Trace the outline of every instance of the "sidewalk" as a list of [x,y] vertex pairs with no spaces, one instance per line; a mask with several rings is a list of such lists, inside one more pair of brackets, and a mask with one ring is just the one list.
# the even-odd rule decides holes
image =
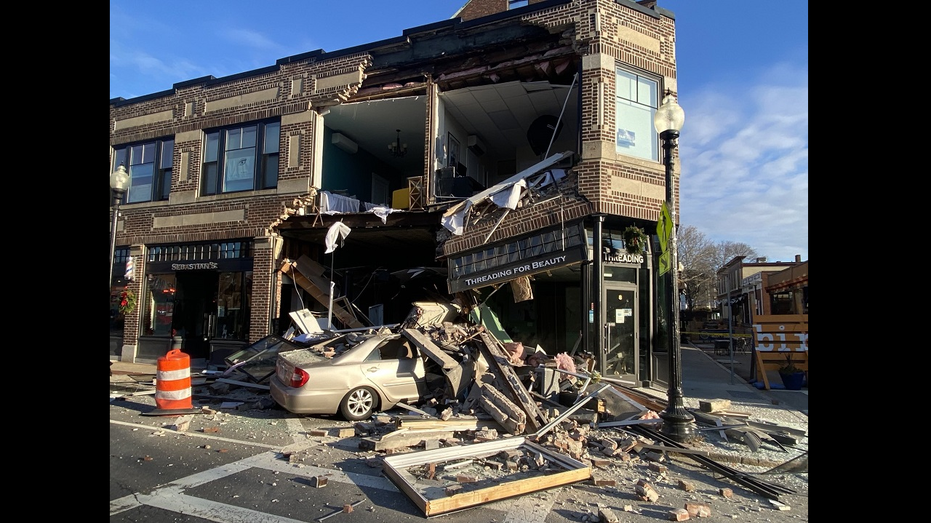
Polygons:
[[727,355],[716,355],[712,344],[700,344],[688,343],[682,345],[682,370],[683,392],[686,397],[692,396],[703,399],[716,399],[705,397],[716,393],[718,398],[752,402],[758,400],[767,405],[780,405],[808,415],[808,386],[797,391],[781,388],[781,382],[774,372],[769,374],[771,390],[758,389],[751,374],[751,352],[735,352],[732,359]]

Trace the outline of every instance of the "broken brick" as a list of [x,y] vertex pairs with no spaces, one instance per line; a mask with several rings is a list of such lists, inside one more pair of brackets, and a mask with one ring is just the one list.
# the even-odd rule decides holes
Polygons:
[[659,497],[658,493],[647,481],[640,479],[635,487],[638,497],[642,500],[646,501],[655,502]]
[[697,517],[709,517],[711,514],[711,509],[709,505],[701,503],[685,503],[685,509],[689,514],[690,516]]
[[685,521],[691,519],[688,511],[681,508],[671,510],[668,514],[669,520],[674,521]]
[[607,468],[613,464],[612,460],[608,460],[593,458],[591,461],[592,465],[598,468],[602,469]]
[[702,412],[710,413],[724,411],[730,409],[731,405],[731,401],[727,399],[717,399],[709,401],[699,401],[699,407]]
[[656,462],[660,462],[665,461],[665,457],[662,453],[649,451],[644,454],[644,458],[650,461]]
[[346,438],[355,436],[356,432],[356,428],[333,428],[329,430],[329,435],[341,438]]
[[594,485],[599,486],[616,486],[617,482],[613,479],[606,478],[602,476],[592,475],[592,480]]
[[619,523],[620,520],[616,514],[608,508],[600,508],[599,511],[599,523]]

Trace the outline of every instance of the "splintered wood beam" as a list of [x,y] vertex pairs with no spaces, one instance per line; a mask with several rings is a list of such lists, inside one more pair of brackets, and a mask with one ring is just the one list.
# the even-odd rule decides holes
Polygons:
[[536,431],[546,424],[547,417],[538,406],[520,380],[502,349],[498,347],[497,340],[486,332],[481,332],[480,337],[482,344],[479,348],[496,376],[502,381],[507,390],[502,391],[523,410],[527,416],[526,423],[529,430]]
[[[450,390],[453,397],[458,397],[464,392],[469,380],[463,378],[463,369],[459,362],[448,355],[419,330],[407,328],[400,332],[413,343],[425,354],[440,365],[445,376],[450,386]],[[467,376],[471,378],[471,372]]]
[[408,328],[402,330],[401,333],[412,342],[423,352],[429,357],[439,364],[445,372],[461,365],[456,360],[448,355],[439,347],[431,341],[428,337],[418,330]]

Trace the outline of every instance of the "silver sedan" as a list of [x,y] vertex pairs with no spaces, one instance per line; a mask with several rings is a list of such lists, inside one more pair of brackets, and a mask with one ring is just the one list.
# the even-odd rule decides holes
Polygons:
[[351,422],[366,419],[378,410],[388,410],[399,402],[419,403],[426,389],[426,374],[424,361],[415,346],[400,334],[386,333],[373,335],[344,351],[330,357],[323,351],[315,348],[282,352],[278,354],[275,375],[270,378],[270,392],[273,399],[289,412],[300,414],[339,414]]

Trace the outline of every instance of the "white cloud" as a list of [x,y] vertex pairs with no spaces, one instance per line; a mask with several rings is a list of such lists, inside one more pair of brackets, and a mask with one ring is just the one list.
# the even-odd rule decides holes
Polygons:
[[272,50],[272,51],[283,49],[282,46],[266,37],[262,34],[255,31],[243,29],[230,29],[221,33],[220,37],[234,44],[263,51]]
[[808,91],[806,70],[794,70],[786,64],[779,64],[764,73],[755,85],[707,85],[693,95],[686,109],[686,121],[681,134],[682,179],[681,224],[694,226],[714,242],[729,241],[745,243],[770,260],[791,261],[796,254],[808,260]]

